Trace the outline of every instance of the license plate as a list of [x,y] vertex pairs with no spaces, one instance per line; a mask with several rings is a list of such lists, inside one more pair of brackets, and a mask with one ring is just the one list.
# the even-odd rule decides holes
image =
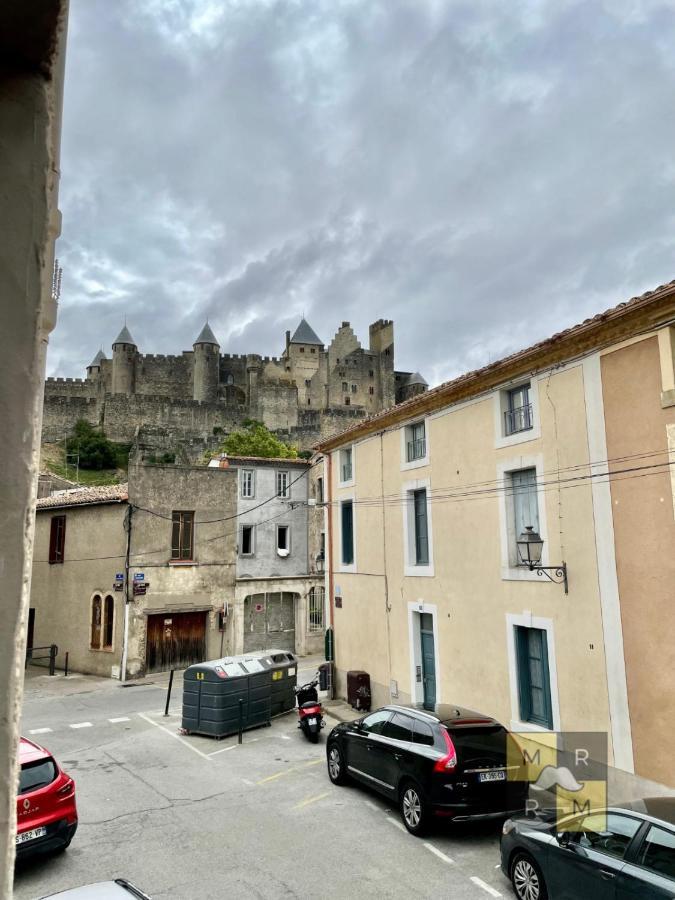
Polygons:
[[17,845],[36,839],[45,835],[46,833],[46,827],[39,827],[16,835],[16,843]]
[[307,719],[309,725],[315,725],[317,722],[317,718],[315,717],[309,717],[308,720]]
[[503,770],[495,770],[497,771],[485,772],[479,773],[479,782],[489,782],[502,781],[506,780],[506,772]]

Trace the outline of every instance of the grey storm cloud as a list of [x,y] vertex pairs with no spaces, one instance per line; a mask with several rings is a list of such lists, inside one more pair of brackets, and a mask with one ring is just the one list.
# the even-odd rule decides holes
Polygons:
[[431,384],[493,360],[674,277],[675,201],[675,6],[655,0],[513,0],[190,0],[72,0],[66,73],[61,194],[63,229],[57,251],[65,272],[58,324],[50,342],[49,374],[79,375],[101,345],[107,352],[125,316],[142,352],[173,353],[189,348],[207,315],[225,351],[276,354],[303,312],[326,343],[346,318],[365,342],[369,321],[386,316],[396,322],[397,366],[423,372]]

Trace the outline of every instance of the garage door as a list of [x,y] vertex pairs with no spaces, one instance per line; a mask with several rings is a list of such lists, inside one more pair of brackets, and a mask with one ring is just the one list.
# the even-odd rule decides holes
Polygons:
[[277,649],[295,652],[295,608],[299,594],[288,592],[273,592],[250,595],[244,599],[244,653],[258,650]]
[[184,613],[149,615],[147,625],[146,658],[146,672],[156,672],[184,668],[195,663],[204,661],[206,657],[206,611]]

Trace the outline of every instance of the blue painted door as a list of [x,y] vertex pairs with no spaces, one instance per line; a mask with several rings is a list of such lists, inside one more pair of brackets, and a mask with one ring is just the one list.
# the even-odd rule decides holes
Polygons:
[[436,683],[435,660],[434,637],[432,627],[432,616],[424,613],[421,617],[421,631],[422,669],[424,699],[423,704],[425,709],[434,710],[436,703]]

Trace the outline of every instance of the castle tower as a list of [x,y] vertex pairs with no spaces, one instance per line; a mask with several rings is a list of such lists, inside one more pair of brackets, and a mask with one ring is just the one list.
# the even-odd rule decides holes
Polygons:
[[107,359],[102,349],[100,349],[90,364],[87,368],[87,380],[96,380],[100,377],[101,361]]
[[137,346],[134,340],[125,324],[112,346],[113,353],[112,368],[112,393],[130,395],[135,392],[135,380],[136,368]]
[[379,390],[378,400],[382,403],[380,409],[387,409],[395,404],[394,346],[394,324],[392,320],[384,320],[380,319],[369,326],[369,347],[371,352],[378,354]]
[[207,321],[193,345],[193,399],[199,401],[208,401],[213,402],[218,399],[220,352],[220,346]]

